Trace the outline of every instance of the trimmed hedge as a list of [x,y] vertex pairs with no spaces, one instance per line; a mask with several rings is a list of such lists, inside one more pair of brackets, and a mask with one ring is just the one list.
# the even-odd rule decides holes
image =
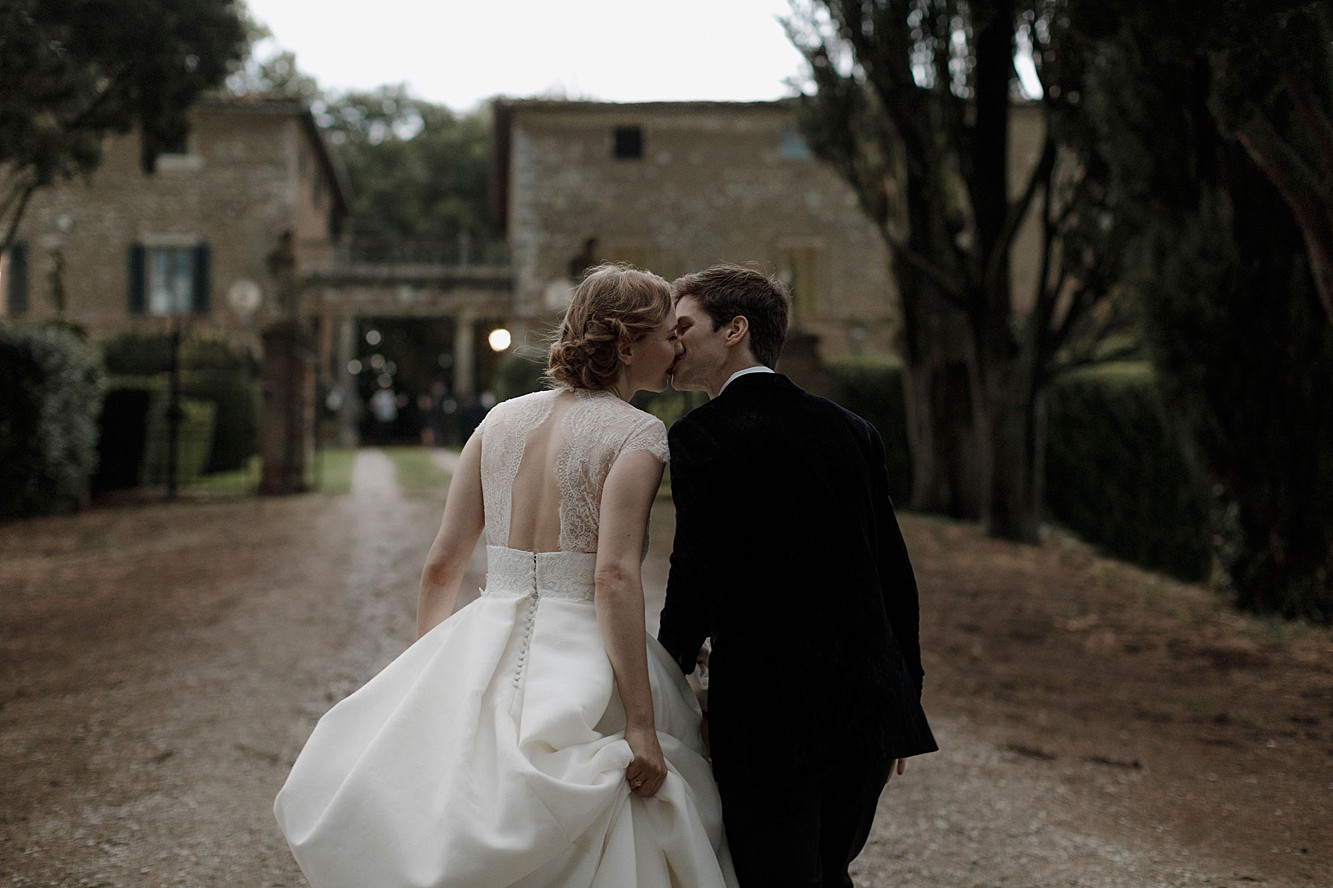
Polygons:
[[1207,488],[1185,459],[1182,445],[1166,418],[1149,364],[1118,364],[1078,371],[1053,386],[1049,394],[1046,466],[1046,504],[1048,516],[1114,556],[1190,580],[1204,579],[1210,567],[1210,509]]
[[149,377],[169,372],[171,343],[169,335],[164,334],[124,333],[101,343],[107,373],[112,376],[139,377]]
[[[204,471],[211,473],[237,470],[245,467],[250,457],[258,452],[258,437],[262,399],[259,364],[248,351],[219,338],[203,337],[186,340],[182,345],[180,355],[181,397],[215,404],[214,436],[209,445],[210,459]],[[170,368],[170,336],[165,334],[121,334],[102,345],[109,373],[129,377],[153,377],[168,373]]]
[[97,420],[102,406],[103,378],[99,353],[75,334],[64,328],[7,324],[0,327],[0,519],[73,511],[83,502],[96,461]]
[[[108,384],[99,437],[99,469],[92,482],[94,492],[138,487],[145,484],[162,485],[167,483],[168,442],[166,413],[170,402],[168,380],[162,376],[150,377],[112,377]],[[181,397],[182,418],[178,431],[178,485],[185,486],[207,471],[213,444],[217,409],[213,402]]]
[[[1148,364],[1121,364],[1080,371],[1053,385],[1048,397],[1045,507],[1048,519],[1064,526],[1110,555],[1190,580],[1204,579],[1210,566],[1210,508],[1207,490],[1184,456],[1181,443],[1165,417]],[[911,462],[906,427],[906,408],[901,364],[845,361],[829,366],[835,400],[874,424],[884,440],[894,501],[906,504],[911,490]]]
[[707,396],[704,392],[690,391],[682,392],[669,387],[661,393],[641,392],[634,397],[634,405],[661,419],[668,429],[679,419],[691,410],[707,401]]
[[[182,487],[189,485],[205,472],[209,464],[217,409],[215,403],[181,398],[180,404],[182,413],[177,432],[177,484]],[[143,465],[142,482],[151,485],[166,485],[168,481],[169,443],[167,412],[169,398],[164,395],[156,400],[149,414]]]
[[491,381],[491,386],[498,400],[502,401],[543,389],[547,387],[544,375],[546,368],[545,360],[526,357],[515,352],[511,352],[499,361]]
[[911,454],[907,430],[905,391],[902,366],[899,362],[859,360],[833,363],[828,368],[832,400],[870,422],[878,430],[885,448],[891,497],[898,506],[905,506],[910,500],[913,478]]
[[215,406],[216,421],[210,447],[210,458],[204,470],[208,473],[239,470],[246,466],[250,457],[258,452],[260,416],[262,405],[259,362],[248,351],[217,338],[195,338],[186,343],[182,349],[182,367],[181,388],[183,396],[194,400],[212,402]]
[[92,489],[94,493],[138,487],[141,483],[149,415],[155,395],[162,386],[155,385],[152,379],[113,377],[108,384],[99,424],[97,473],[92,477]]

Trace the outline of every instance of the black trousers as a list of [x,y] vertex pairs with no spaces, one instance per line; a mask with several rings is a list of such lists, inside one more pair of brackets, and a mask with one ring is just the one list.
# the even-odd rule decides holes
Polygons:
[[741,888],[854,888],[847,868],[865,845],[892,762],[874,759],[832,762],[798,772],[722,780],[719,784],[726,833]]

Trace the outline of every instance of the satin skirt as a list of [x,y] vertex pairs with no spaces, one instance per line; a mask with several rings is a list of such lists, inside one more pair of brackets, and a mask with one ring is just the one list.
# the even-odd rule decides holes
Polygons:
[[699,736],[700,710],[680,670],[653,638],[647,642],[657,732],[670,772],[661,790],[652,800],[633,797],[623,774],[632,757],[623,735],[625,720],[589,593],[585,596],[501,588],[488,591],[423,637],[359,690],[335,706],[319,721],[275,802],[276,818],[304,874],[314,888],[501,888],[505,887],[694,888],[736,885],[723,835],[720,800]]

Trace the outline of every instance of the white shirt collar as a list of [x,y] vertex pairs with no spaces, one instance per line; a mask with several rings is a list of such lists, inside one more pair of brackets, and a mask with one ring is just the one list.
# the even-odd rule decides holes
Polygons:
[[730,376],[718,392],[719,396],[733,380],[748,374],[765,373],[774,373],[774,370],[764,365],[757,365],[737,371]]

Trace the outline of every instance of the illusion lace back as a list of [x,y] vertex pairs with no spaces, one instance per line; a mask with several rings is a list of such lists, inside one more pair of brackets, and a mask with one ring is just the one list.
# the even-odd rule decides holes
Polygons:
[[671,656],[652,638],[646,639],[655,724],[670,773],[653,799],[633,797],[624,775],[633,755],[624,739],[625,717],[597,621],[594,582],[602,488],[618,457],[640,449],[668,459],[663,423],[605,392],[558,389],[517,398],[494,407],[479,427],[488,573],[482,595],[431,630],[358,691],[333,707],[318,723],[275,803],[275,813],[297,861],[314,888],[733,888],[735,880],[722,832],[720,803],[699,733],[699,706]]
[[532,552],[596,552],[601,491],[616,457],[634,450],[649,450],[664,463],[668,459],[666,430],[660,420],[637,409],[607,391],[559,389],[532,394],[502,403],[489,413],[479,429],[483,435],[482,477],[486,511],[488,544]]

